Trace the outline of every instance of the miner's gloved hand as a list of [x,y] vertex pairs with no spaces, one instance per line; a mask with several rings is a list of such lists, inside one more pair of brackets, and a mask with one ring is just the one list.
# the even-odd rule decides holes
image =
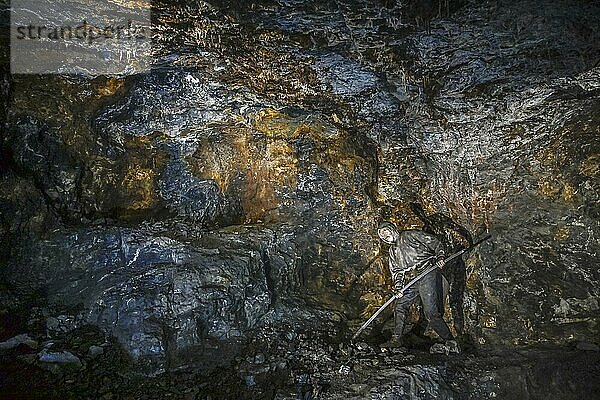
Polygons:
[[441,269],[443,268],[444,264],[444,258],[438,258],[436,262],[436,266]]

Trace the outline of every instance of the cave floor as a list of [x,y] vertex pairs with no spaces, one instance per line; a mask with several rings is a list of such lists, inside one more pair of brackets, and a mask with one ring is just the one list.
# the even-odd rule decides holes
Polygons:
[[[0,354],[0,386],[3,399],[286,399],[530,399],[600,399],[600,352],[593,348],[577,347],[531,347],[509,348],[473,346],[456,355],[431,354],[423,348],[387,349],[365,343],[334,343],[323,334],[288,335],[285,340],[252,341],[227,365],[211,369],[203,368],[197,363],[176,367],[167,365],[165,372],[153,375],[139,375],[131,358],[114,342],[103,343],[101,354],[85,351],[96,338],[92,330],[50,343],[42,343],[35,349],[22,344]],[[42,362],[43,347],[76,355],[79,363]]]

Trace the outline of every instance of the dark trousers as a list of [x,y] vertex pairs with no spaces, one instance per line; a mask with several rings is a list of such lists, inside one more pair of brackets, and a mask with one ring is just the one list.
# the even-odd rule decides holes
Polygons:
[[462,333],[464,326],[464,294],[466,283],[466,266],[462,258],[459,258],[444,266],[443,273],[450,285],[449,299],[455,330],[460,334]]
[[444,305],[442,275],[440,270],[436,268],[410,287],[405,290],[403,296],[396,301],[395,316],[395,324],[394,335],[399,337],[403,334],[411,305],[420,300],[424,314],[429,324],[432,328],[442,339],[447,340],[453,339],[452,335],[446,323],[443,318],[444,310]]

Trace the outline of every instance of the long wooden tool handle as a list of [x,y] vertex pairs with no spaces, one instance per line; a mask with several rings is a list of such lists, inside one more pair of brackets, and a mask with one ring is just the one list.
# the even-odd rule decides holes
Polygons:
[[[360,334],[365,329],[366,329],[375,318],[396,299],[402,296],[405,290],[437,267],[434,263],[420,274],[414,278],[397,293],[390,298],[366,321],[354,335],[351,340],[355,340]],[[444,260],[444,264],[460,256],[466,252],[471,250],[483,242],[491,238],[491,235],[488,234],[474,243],[473,245],[454,254],[450,256]],[[431,260],[432,257],[424,260],[421,263]]]

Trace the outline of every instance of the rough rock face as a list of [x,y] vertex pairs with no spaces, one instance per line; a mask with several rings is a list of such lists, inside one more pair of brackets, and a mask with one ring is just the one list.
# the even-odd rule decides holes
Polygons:
[[[23,286],[34,283],[38,279],[46,292],[50,303],[67,310],[81,308],[76,317],[78,324],[88,323],[102,328],[116,337],[131,354],[138,358],[151,358],[159,353],[173,358],[178,352],[200,344],[207,338],[226,341],[239,336],[254,325],[268,311],[272,301],[269,291],[267,278],[261,252],[244,247],[244,251],[236,251],[222,246],[212,249],[200,250],[166,237],[153,235],[145,230],[112,229],[83,231],[32,245],[27,252],[30,258],[22,260],[23,269],[17,271]],[[284,264],[275,266],[272,270],[285,269]],[[39,259],[47,260],[43,265],[36,264]],[[268,238],[261,238],[268,244]]]
[[[420,202],[429,213],[442,212],[475,234],[490,232],[494,240],[481,246],[467,259],[466,342],[508,349],[518,345],[568,345],[574,342],[597,343],[599,331],[600,169],[600,69],[598,65],[600,10],[595,2],[534,1],[261,1],[159,1],[153,5],[155,67],[148,73],[125,77],[3,76],[7,105],[0,149],[0,233],[2,237],[0,280],[0,340],[37,328],[39,339],[57,339],[90,325],[113,338],[148,372],[200,364],[207,371],[231,364],[240,371],[239,357],[270,328],[280,335],[294,327],[309,331],[324,325],[335,331],[333,346],[347,342],[348,335],[390,295],[386,250],[375,237],[376,224],[385,219],[407,228],[419,224],[408,203]],[[479,398],[496,390],[446,386],[442,365],[424,368],[418,363],[405,368],[427,384],[427,392],[446,398]],[[356,390],[356,398],[393,398],[404,392],[395,371],[375,391]],[[297,370],[278,360],[259,383],[245,380],[249,387],[264,387],[279,374]],[[377,343],[385,334],[385,321],[378,321],[366,340]],[[498,383],[523,374],[512,371],[498,377]],[[546,394],[525,384],[523,392]]]

